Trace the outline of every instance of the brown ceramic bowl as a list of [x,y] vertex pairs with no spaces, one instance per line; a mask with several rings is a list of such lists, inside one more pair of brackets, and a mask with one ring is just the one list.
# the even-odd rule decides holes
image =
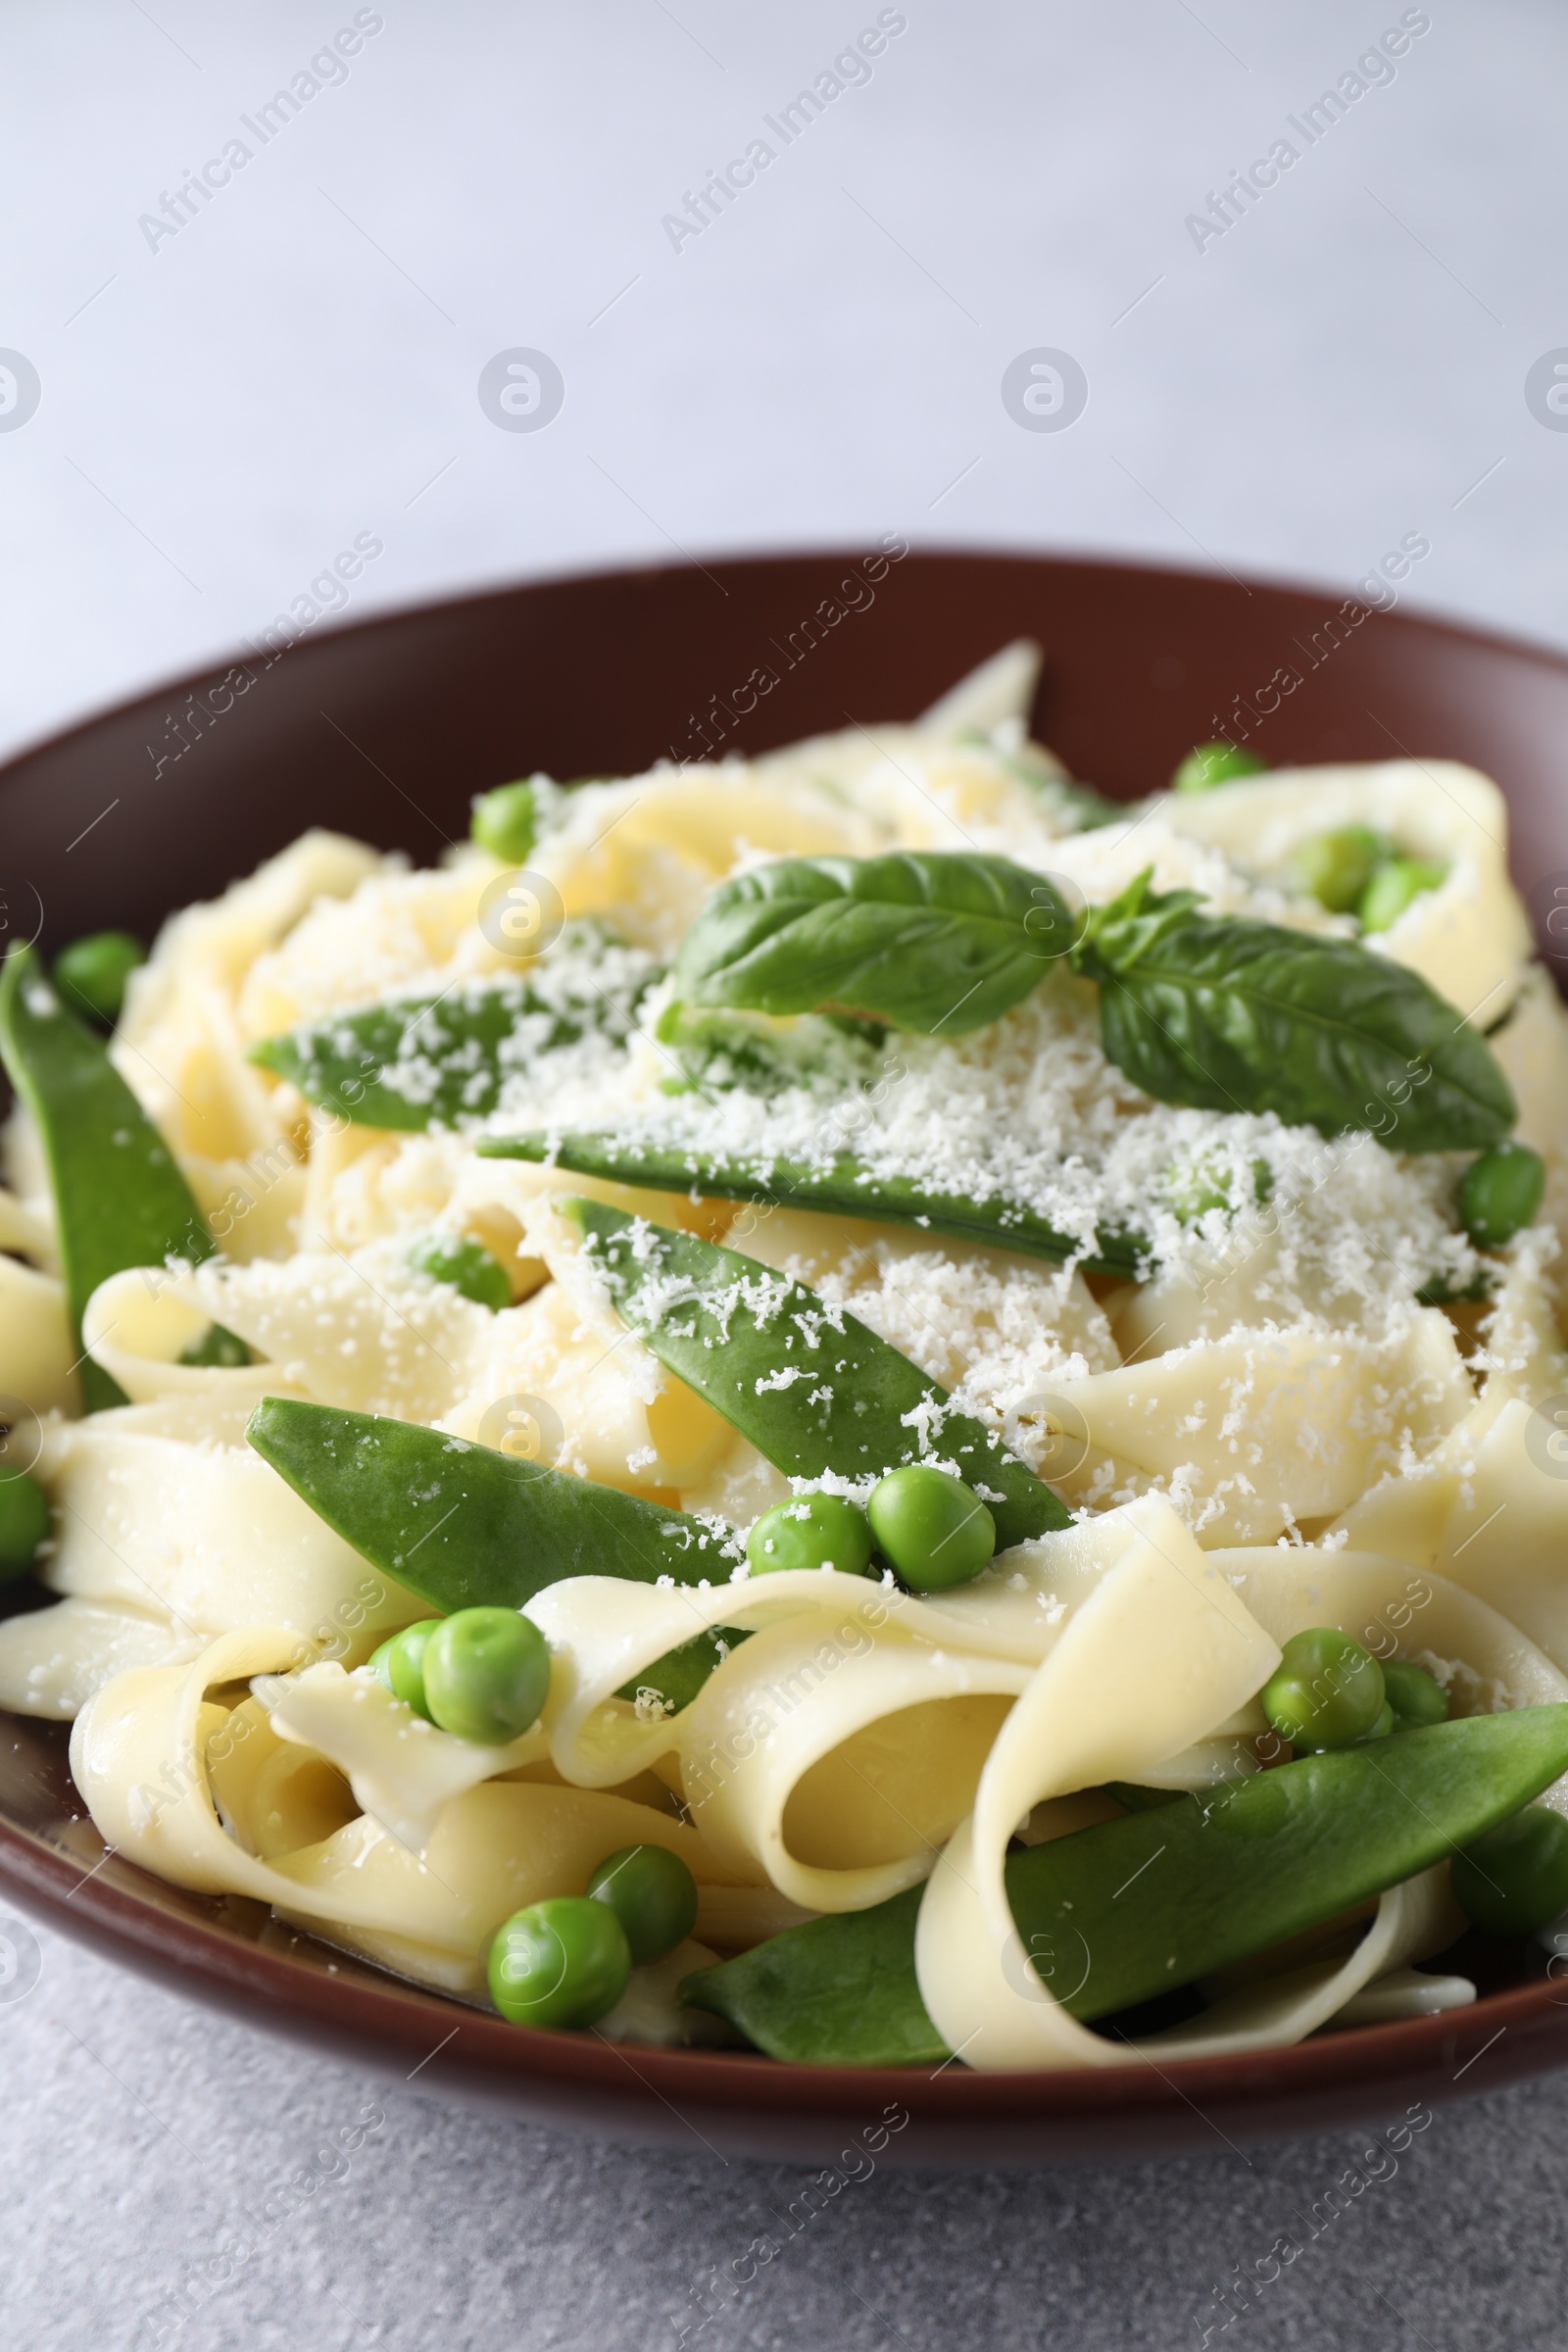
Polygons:
[[[1513,811],[1513,871],[1543,922],[1568,873],[1568,660],[1520,644],[1306,592],[1127,565],[983,555],[907,555],[868,590],[861,555],[747,561],[563,580],[390,615],[191,679],[89,721],[0,772],[0,861],[9,925],[51,946],[111,923],[149,933],[172,908],[214,893],[311,823],[334,826],[426,861],[465,830],[470,794],[520,772],[636,772],[662,754],[762,749],[813,731],[911,714],[1005,639],[1028,633],[1047,649],[1037,730],[1081,777],[1127,798],[1162,782],[1193,742],[1244,731],[1269,762],[1440,755],[1473,761],[1502,781]],[[51,1920],[123,1962],[242,2017],[443,2094],[616,2135],[824,2161],[886,2112],[898,2127],[883,2159],[927,2165],[1149,2153],[1272,2137],[1480,2091],[1568,2062],[1568,1988],[1546,1980],[1541,1951],[1499,1946],[1463,1956],[1488,1987],[1475,2007],[1446,2017],[1322,2036],[1261,2055],[1059,2076],[794,2069],[745,2055],[614,2048],[585,2034],[521,2033],[281,1931],[256,1903],[187,1895],[106,1854],[68,1781],[63,1728],[6,1717],[0,1747],[0,1882]],[[776,679],[742,717],[735,697],[759,669]]]

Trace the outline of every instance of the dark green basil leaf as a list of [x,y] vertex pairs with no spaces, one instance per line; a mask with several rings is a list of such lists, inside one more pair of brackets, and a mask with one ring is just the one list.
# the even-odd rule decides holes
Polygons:
[[405,996],[310,1022],[252,1047],[249,1058],[292,1082],[310,1100],[356,1123],[405,1132],[482,1118],[495,1110],[507,1078],[596,1031],[613,1045],[624,1045],[635,1024],[637,1005],[660,973],[652,960],[608,941],[604,981],[595,981],[591,960],[554,971],[547,960],[528,974],[470,980],[441,993]]
[[1073,915],[1049,880],[1004,858],[974,854],[901,852],[863,859],[836,857],[782,860],[735,877],[711,894],[682,943],[674,972],[688,1003],[741,1006],[778,1015],[833,1008],[875,1018],[916,1034],[957,1036],[996,1019],[1032,990],[1076,935]]
[[[642,1139],[609,1132],[481,1137],[478,1154],[552,1163],[572,1172],[667,1193],[690,1193],[913,1226],[936,1235],[1002,1248],[1057,1264],[1073,1256],[1082,1246],[1023,1205],[1000,1196],[980,1201],[929,1192],[912,1179],[874,1173],[852,1155],[838,1155],[826,1168],[769,1157],[751,1163],[722,1159],[688,1148],[661,1145],[655,1134]],[[1141,1280],[1149,1271],[1149,1245],[1133,1232],[1106,1231],[1098,1235],[1095,1254],[1078,1259],[1087,1269]]]
[[1200,913],[1194,892],[1154,894],[1147,871],[1094,920],[1072,960],[1084,975],[1099,982],[1102,1036],[1105,1053],[1136,1084],[1157,1100],[1231,1112],[1273,1112],[1289,1123],[1313,1125],[1326,1134],[1369,1130],[1393,1150],[1411,1152],[1486,1149],[1507,1135],[1518,1113],[1508,1082],[1483,1038],[1415,972],[1351,941],[1316,936],[1248,918]]

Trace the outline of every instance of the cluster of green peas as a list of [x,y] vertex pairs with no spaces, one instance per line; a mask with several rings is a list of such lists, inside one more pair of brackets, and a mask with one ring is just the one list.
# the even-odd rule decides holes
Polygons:
[[[1448,1716],[1448,1697],[1433,1677],[1413,1662],[1380,1662],[1358,1641],[1335,1628],[1313,1628],[1292,1637],[1283,1646],[1281,1664],[1258,1695],[1273,1731],[1299,1754],[1342,1748],[1441,1723]],[[1568,1819],[1542,1804],[1532,1804],[1493,1828],[1450,1858],[1450,1884],[1470,1924],[1492,1936],[1518,1936],[1535,1933],[1568,1910]]]
[[[521,1909],[502,1924],[489,1946],[488,1983],[496,2007],[511,2023],[538,2027],[579,2027],[594,2023],[620,2000],[632,1968],[661,1959],[690,1935],[697,1912],[697,1884],[681,1857],[660,1845],[640,1844],[611,1853],[591,1874],[584,1896],[552,1896]],[[534,1623],[514,1609],[479,1605],[407,1627],[378,1647],[370,1662],[383,1687],[436,1727],[464,1739],[494,1745],[511,1741],[537,1722],[548,1693],[552,1664],[547,1643]]]
[[[1297,880],[1329,910],[1355,914],[1363,932],[1387,931],[1416,897],[1441,885],[1447,871],[1440,862],[1403,855],[1391,838],[1359,825],[1325,831],[1303,844],[1297,860]],[[1257,755],[1222,740],[1197,747],[1177,765],[1170,788],[1181,793],[1199,793],[1266,772],[1266,763]]]
[[906,1465],[886,1475],[873,1489],[863,1509],[849,1499],[820,1492],[778,1503],[755,1523],[746,1542],[751,1573],[832,1569],[844,1574],[865,1575],[876,1549],[909,1591],[944,1591],[973,1580],[993,1558],[996,1545],[995,1520],[985,1505],[958,1478],[928,1465]]
[[[513,2023],[538,2027],[581,2027],[597,2021],[621,1999],[631,1968],[658,1961],[688,1936],[696,1919],[697,1886],[684,1861],[662,1846],[643,1844],[609,1855],[591,1874],[585,1894],[546,1897],[505,1920],[491,1943],[487,1974],[495,2007]],[[864,1575],[878,1549],[907,1587],[917,1591],[945,1590],[977,1576],[995,1553],[993,1515],[958,1479],[929,1466],[907,1465],[878,1482],[864,1509],[841,1496],[816,1493],[776,1506],[757,1521],[747,1541],[752,1573],[808,1569]],[[537,1723],[548,1693],[551,1669],[549,1647],[532,1620],[513,1609],[480,1606],[410,1625],[381,1644],[369,1661],[383,1687],[439,1729],[480,1743],[505,1744]]]

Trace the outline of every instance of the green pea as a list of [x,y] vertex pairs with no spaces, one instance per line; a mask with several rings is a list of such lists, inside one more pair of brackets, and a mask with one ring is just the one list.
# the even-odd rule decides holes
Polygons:
[[1293,863],[1297,885],[1329,910],[1348,913],[1355,910],[1377,866],[1397,855],[1392,840],[1366,827],[1352,825],[1317,834],[1299,845]]
[[425,1694],[423,1673],[424,1650],[440,1620],[428,1619],[412,1624],[379,1645],[369,1661],[382,1685],[426,1720],[432,1720]]
[[551,1662],[547,1642],[534,1624],[516,1610],[485,1606],[461,1609],[438,1623],[425,1645],[422,1658],[425,1697],[431,1719],[442,1729],[467,1740],[492,1744],[506,1744],[537,1722],[550,1687]]
[[645,1966],[662,1958],[690,1935],[697,1916],[698,1890],[692,1873],[682,1858],[660,1844],[639,1844],[620,1849],[602,1862],[588,1879],[587,1896],[610,1908],[621,1925],[634,1965]]
[[29,1474],[19,1471],[0,1478],[0,1583],[8,1582],[28,1572],[50,1531],[49,1505],[42,1489]]
[[1362,1737],[1363,1740],[1368,1741],[1390,1737],[1395,1729],[1395,1715],[1392,1705],[1386,1701],[1379,1714],[1369,1730]]
[[177,1360],[182,1366],[208,1368],[238,1368],[250,1365],[254,1359],[249,1346],[237,1335],[217,1323],[211,1323],[198,1341],[192,1343],[180,1352]]
[[1398,1732],[1425,1728],[1448,1719],[1449,1701],[1446,1693],[1430,1673],[1413,1663],[1391,1661],[1382,1665],[1387,1698],[1394,1711],[1394,1729]]
[[473,798],[469,832],[477,844],[508,864],[521,865],[533,849],[536,833],[536,809],[533,786],[523,779],[496,787]]
[[1379,933],[1388,930],[1418,896],[1439,887],[1446,877],[1446,866],[1434,861],[1413,858],[1394,858],[1376,867],[1362,894],[1357,910],[1362,932]]
[[114,1026],[122,1010],[129,972],[146,961],[146,952],[139,941],[124,931],[111,930],[82,937],[67,946],[55,960],[51,971],[58,991],[71,1006],[107,1026]]
[[995,1520],[985,1505],[959,1479],[930,1466],[908,1465],[884,1477],[873,1490],[865,1509],[876,1543],[903,1582],[915,1592],[939,1591],[965,1583],[978,1575],[992,1558],[996,1545]]
[[1334,1627],[1308,1629],[1290,1638],[1284,1645],[1281,1664],[1260,1691],[1261,1705],[1274,1731],[1299,1750],[1317,1751],[1348,1746],[1375,1734],[1386,1703],[1384,1677],[1378,1662],[1362,1644]]
[[845,1574],[863,1575],[870,1563],[872,1540],[865,1512],[853,1502],[829,1494],[815,1493],[775,1505],[757,1521],[746,1540],[750,1573],[829,1568]]
[[606,1903],[581,1896],[549,1897],[514,1914],[497,1932],[490,1948],[487,1973],[489,1988],[497,2009],[510,2023],[538,2028],[585,2027],[615,2006],[624,1991],[632,1964],[626,1936],[616,1915]]
[[1468,1919],[1486,1934],[1503,1936],[1528,1936],[1556,1918],[1568,1907],[1568,1820],[1545,1806],[1532,1803],[1488,1831],[1454,1856],[1449,1867],[1452,1889]]
[[413,1267],[456,1289],[463,1297],[497,1312],[512,1305],[511,1287],[505,1270],[492,1251],[475,1240],[451,1235],[433,1234],[416,1243],[408,1255]]
[[[1167,1200],[1175,1214],[1185,1222],[1195,1222],[1211,1209],[1231,1209],[1236,1205],[1233,1173],[1228,1160],[1216,1153],[1202,1153],[1170,1163],[1164,1181]],[[1252,1202],[1267,1201],[1273,1190],[1273,1172],[1260,1156],[1250,1162]]]
[[1527,1146],[1508,1142],[1480,1155],[1468,1168],[1458,1191],[1458,1212],[1467,1235],[1479,1249],[1498,1248],[1534,1221],[1544,1196],[1545,1173],[1543,1157]]
[[1264,772],[1267,763],[1255,754],[1223,741],[1217,741],[1194,748],[1180,763],[1173,774],[1171,790],[1184,793],[1199,792]]

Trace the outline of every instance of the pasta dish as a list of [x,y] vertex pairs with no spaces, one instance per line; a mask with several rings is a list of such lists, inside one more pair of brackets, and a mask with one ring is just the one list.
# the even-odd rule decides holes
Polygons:
[[1568,1950],[1568,1415],[1559,1241],[1568,1224],[1568,1023],[1507,875],[1505,803],[1483,774],[1437,758],[1272,771],[1235,745],[1200,746],[1162,791],[1113,804],[1028,738],[1039,655],[1014,645],[916,720],[623,778],[527,779],[479,794],[470,836],[430,868],[315,830],[142,947],[119,932],[8,956],[0,983],[0,1050],[13,1089],[0,1217],[0,1573],[21,1582],[0,1635],[0,1706],[72,1723],[71,1770],[102,1839],[129,1864],[202,1895],[250,1898],[282,1925],[520,2026],[752,2049],[796,2062],[1052,2070],[1258,2048],[1473,2001],[1478,1935]]

